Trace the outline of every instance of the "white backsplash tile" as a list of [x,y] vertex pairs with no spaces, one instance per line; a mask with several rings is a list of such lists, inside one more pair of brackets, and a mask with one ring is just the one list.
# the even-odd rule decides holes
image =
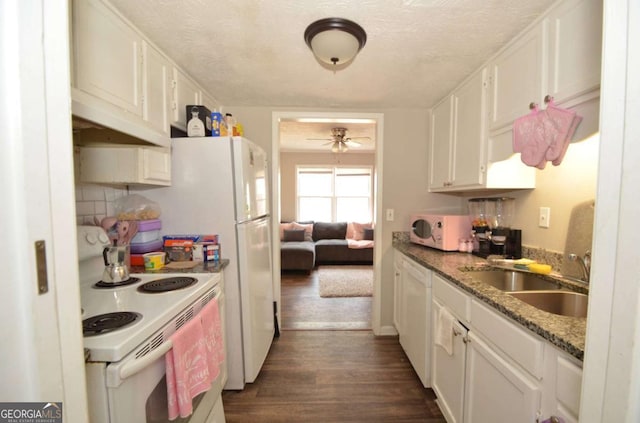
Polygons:
[[121,188],[107,187],[91,184],[81,184],[75,186],[76,204],[76,220],[78,225],[94,225],[97,221],[101,221],[104,217],[114,215],[113,201],[128,194],[127,188]]
[[105,202],[105,189],[97,185],[83,185],[82,190],[83,200],[88,201],[96,201]]
[[93,201],[80,201],[76,202],[76,214],[79,216],[91,216],[95,215],[95,202]]

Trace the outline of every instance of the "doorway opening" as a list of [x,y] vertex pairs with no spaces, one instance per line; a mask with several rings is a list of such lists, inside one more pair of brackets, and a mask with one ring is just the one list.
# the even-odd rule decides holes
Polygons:
[[[381,252],[374,247],[376,237],[380,237],[382,232],[381,204],[382,192],[379,175],[382,170],[383,115],[375,113],[327,112],[274,112],[272,129],[273,232],[275,236],[273,241],[274,261],[274,291],[278,307],[278,316],[281,328],[302,330],[323,329],[342,330],[369,329],[378,334],[380,326],[380,272]],[[349,226],[348,234],[353,227],[351,220],[371,220],[367,222],[355,222],[359,229],[362,223],[370,224],[366,234],[372,238],[369,258],[363,250],[345,261],[339,256],[340,265],[329,262],[301,264],[302,269],[290,269],[291,264],[286,251],[281,252],[283,229],[281,223],[292,223],[317,226],[317,222]],[[335,190],[325,195],[298,191],[300,169],[307,169],[305,176],[321,179],[336,178],[336,173],[345,180],[366,180],[357,169],[370,169],[370,199],[363,195],[346,195]],[[334,267],[341,278],[368,267],[372,275],[370,294],[346,293],[331,295],[326,293],[329,270]],[[368,208],[370,219],[363,217],[350,217],[349,210],[355,205]],[[318,171],[309,176],[309,169]],[[320,289],[326,290],[321,298]],[[309,204],[317,204],[316,209]],[[344,175],[360,175],[354,177]]]

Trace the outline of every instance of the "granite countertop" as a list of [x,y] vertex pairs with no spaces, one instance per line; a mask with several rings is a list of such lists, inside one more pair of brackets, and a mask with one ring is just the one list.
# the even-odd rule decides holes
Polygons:
[[[393,247],[418,263],[434,271],[462,289],[491,306],[496,310],[527,329],[537,334],[562,350],[583,361],[586,327],[586,318],[567,317],[544,312],[517,299],[500,290],[475,279],[465,271],[487,268],[488,264],[486,260],[467,253],[449,252],[444,252],[400,240],[394,238]],[[588,289],[585,285],[562,279],[550,277],[555,281],[559,283],[565,288],[579,292],[588,293]]]
[[223,259],[219,261],[199,262],[193,267],[187,268],[173,268],[169,265],[157,270],[148,270],[143,266],[132,266],[130,269],[130,273],[162,274],[170,274],[181,273],[185,274],[190,273],[218,273],[223,271],[229,263],[229,259]]

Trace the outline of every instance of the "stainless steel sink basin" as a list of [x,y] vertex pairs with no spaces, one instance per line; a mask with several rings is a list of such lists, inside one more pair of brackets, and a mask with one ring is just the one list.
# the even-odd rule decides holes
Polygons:
[[470,271],[465,273],[470,275],[475,279],[483,282],[503,291],[519,291],[542,290],[549,290],[560,289],[559,284],[546,280],[534,274],[522,272],[506,270],[489,270],[485,271]]
[[510,295],[532,306],[544,311],[558,315],[574,317],[587,317],[587,312],[588,296],[584,294],[568,291],[551,290],[553,291],[545,290],[547,291],[531,291],[509,292]]

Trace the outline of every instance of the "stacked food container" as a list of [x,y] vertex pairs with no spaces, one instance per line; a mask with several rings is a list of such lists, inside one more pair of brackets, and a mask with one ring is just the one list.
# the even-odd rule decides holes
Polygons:
[[163,240],[161,234],[162,223],[160,219],[154,219],[150,220],[142,220],[138,221],[138,231],[131,241],[130,245],[131,257],[131,264],[133,265],[144,266],[144,254],[163,251]]

